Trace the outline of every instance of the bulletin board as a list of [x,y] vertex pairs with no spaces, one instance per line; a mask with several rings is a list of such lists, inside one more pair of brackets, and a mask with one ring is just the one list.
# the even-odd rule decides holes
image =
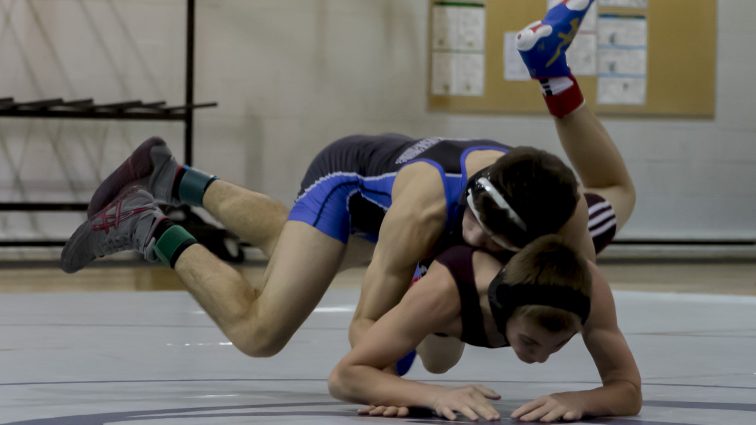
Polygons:
[[[577,77],[587,102],[598,113],[620,115],[699,117],[713,117],[715,110],[715,73],[717,36],[716,25],[717,15],[716,0],[648,0],[640,8],[607,6],[611,3],[628,4],[606,0],[596,4],[598,14],[605,22],[612,17],[645,19],[647,31],[646,48],[645,90],[642,101],[632,104],[607,103],[604,93],[599,103],[599,81],[602,75],[598,70],[592,75]],[[488,0],[477,5],[479,19],[484,20],[479,57],[481,78],[478,88],[470,94],[439,94],[438,82],[434,80],[434,73],[438,74],[433,55],[438,56],[438,48],[433,38],[439,20],[434,15],[434,6],[464,4],[431,0],[430,4],[429,71],[428,103],[429,109],[437,111],[481,113],[547,113],[538,84],[532,81],[513,81],[505,79],[505,34],[519,31],[530,23],[543,17],[547,9],[547,0]]]

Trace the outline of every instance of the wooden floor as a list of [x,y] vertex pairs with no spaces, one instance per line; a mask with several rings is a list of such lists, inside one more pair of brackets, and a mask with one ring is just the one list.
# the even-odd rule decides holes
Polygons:
[[[173,271],[165,267],[144,265],[136,262],[102,263],[72,275],[66,274],[54,267],[53,262],[31,262],[17,263],[7,262],[0,266],[0,293],[48,292],[113,291],[151,291],[184,290]],[[601,267],[613,288],[621,290],[748,295],[756,295],[756,263],[683,263],[665,264],[634,262],[630,264],[602,264]],[[358,286],[364,269],[354,269],[340,273],[334,282],[334,286]],[[261,279],[263,271],[263,264],[250,264],[238,268],[249,280],[254,281]]]

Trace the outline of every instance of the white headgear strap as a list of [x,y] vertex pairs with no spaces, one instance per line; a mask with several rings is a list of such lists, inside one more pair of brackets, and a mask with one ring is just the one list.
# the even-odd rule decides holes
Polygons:
[[[527,231],[527,226],[521,218],[516,212],[508,203],[503,196],[490,181],[487,177],[483,176],[477,179],[476,183],[482,187],[491,197],[499,208],[506,210],[509,214],[509,216],[515,223],[519,227],[524,231]],[[468,198],[468,204],[472,204],[470,202]]]

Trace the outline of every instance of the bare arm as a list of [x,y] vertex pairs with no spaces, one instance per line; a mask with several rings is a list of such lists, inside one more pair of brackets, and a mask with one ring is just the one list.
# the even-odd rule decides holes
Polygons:
[[392,194],[393,204],[386,214],[381,227],[373,258],[366,271],[358,305],[349,332],[350,341],[353,347],[371,325],[399,302],[409,286],[418,261],[428,254],[443,231],[447,215],[444,188],[437,170],[429,164],[414,164],[402,170],[397,177]]
[[627,343],[617,323],[615,304],[611,291],[605,279],[594,264],[590,264],[593,277],[592,312],[583,332],[583,339],[596,365],[602,380],[602,387],[592,390],[578,393],[584,398],[586,415],[595,416],[618,416],[638,414],[642,406],[641,379],[637,366]]
[[512,416],[524,421],[534,421],[551,422],[559,420],[578,420],[584,416],[617,416],[636,415],[640,410],[642,403],[640,376],[632,355],[622,334],[617,325],[614,303],[609,286],[601,275],[595,265],[589,263],[593,277],[592,311],[583,331],[583,339],[596,365],[602,380],[602,386],[591,390],[559,393],[541,397],[522,406],[513,412]]
[[602,380],[602,386],[591,390],[559,393],[540,398],[523,406],[514,412],[512,416],[519,416],[522,421],[540,420],[546,422],[562,419],[569,420],[576,420],[583,416],[625,416],[638,414],[642,406],[641,383],[640,375],[631,352],[617,324],[615,307],[610,288],[596,266],[590,263],[593,280],[592,309],[590,317],[583,330],[583,339],[596,365]]
[[415,407],[426,407],[452,420],[456,418],[455,410],[474,420],[481,416],[488,419],[495,419],[500,416],[485,398],[498,398],[496,392],[481,386],[471,386],[454,389],[407,380],[383,371],[388,365],[393,364],[409,350],[413,348],[427,336],[437,331],[445,331],[454,321],[459,319],[460,302],[453,279],[447,269],[437,263],[433,263],[425,277],[409,290],[401,302],[377,321],[353,349],[337,365],[329,377],[329,390],[334,397],[347,401],[376,406]]
[[596,255],[593,241],[588,230],[588,210],[587,203],[584,196],[580,195],[575,211],[572,216],[564,226],[558,232],[571,247],[582,254],[590,261],[595,261]]

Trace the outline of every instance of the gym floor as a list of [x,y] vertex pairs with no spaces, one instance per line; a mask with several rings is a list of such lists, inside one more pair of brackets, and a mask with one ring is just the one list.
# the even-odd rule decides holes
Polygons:
[[[445,421],[430,416],[399,419],[360,417],[355,414],[357,407],[329,397],[326,379],[332,367],[348,349],[346,329],[358,296],[361,269],[341,273],[319,306],[283,352],[270,359],[250,359],[237,351],[179,284],[170,270],[140,265],[126,267],[102,264],[74,275],[65,275],[44,262],[4,262],[0,274],[0,365],[0,423],[38,425],[93,425],[117,423],[163,425],[173,424],[326,423],[425,423]],[[638,363],[643,379],[644,406],[640,417],[594,418],[579,423],[623,425],[660,424],[755,424],[756,416],[756,266],[751,262],[722,263],[697,261],[692,263],[663,264],[635,262],[602,265],[614,288],[620,323]],[[444,375],[428,375],[417,362],[407,377],[449,385],[483,383],[503,395],[502,401],[495,403],[507,424],[512,410],[532,398],[549,393],[593,388],[598,382],[597,372],[580,339],[576,338],[544,365],[527,365],[518,361],[510,349],[491,350],[468,347],[459,365]],[[261,273],[261,267],[252,265],[241,268],[249,276]]]

